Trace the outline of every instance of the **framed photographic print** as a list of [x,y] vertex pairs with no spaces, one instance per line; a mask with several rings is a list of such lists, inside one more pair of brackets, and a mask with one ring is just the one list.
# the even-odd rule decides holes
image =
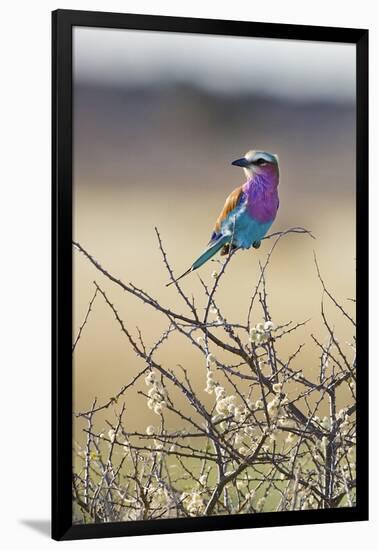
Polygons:
[[368,34],[366,30],[59,10],[53,13],[53,436],[52,535],[56,540],[129,535],[364,520],[368,518],[367,439],[368,359],[367,355],[368,147]]

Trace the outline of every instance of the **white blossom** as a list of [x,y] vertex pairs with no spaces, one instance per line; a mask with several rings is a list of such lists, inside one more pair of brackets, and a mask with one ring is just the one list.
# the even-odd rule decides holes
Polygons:
[[204,475],[201,475],[199,479],[199,482],[203,487],[206,483],[207,479],[207,475],[206,474],[202,474]]
[[264,325],[264,330],[267,331],[274,331],[276,327],[275,328],[275,324],[271,321],[267,321]]
[[243,420],[243,416],[242,412],[239,407],[235,407],[233,414],[234,414],[234,418],[236,422],[241,422]]
[[211,353],[210,352],[207,356],[206,360],[207,366],[211,366],[210,365],[215,363],[216,361],[216,360],[213,354]]
[[199,493],[195,492],[193,492],[187,505],[187,508],[190,515],[195,516],[201,513],[204,509],[204,503]]
[[217,400],[222,399],[226,396],[226,394],[225,390],[222,386],[218,385],[215,389],[215,393],[216,397]]
[[276,397],[268,403],[267,408],[269,413],[270,412],[271,414],[275,414],[277,413],[279,409],[280,403],[279,399]]
[[147,386],[151,386],[156,380],[156,374],[152,371],[146,376],[145,381],[145,382]]

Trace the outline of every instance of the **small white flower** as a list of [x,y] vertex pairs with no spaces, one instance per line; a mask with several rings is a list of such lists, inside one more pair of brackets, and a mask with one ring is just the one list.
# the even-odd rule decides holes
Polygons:
[[155,432],[155,430],[154,426],[150,425],[148,426],[147,426],[146,430],[146,434],[149,435],[153,435]]
[[212,278],[215,279],[218,277],[218,273],[215,271],[213,271],[211,275]]
[[282,383],[275,383],[272,388],[274,393],[280,393],[282,388]]
[[209,370],[207,372],[206,383],[205,392],[208,392],[206,393],[211,394],[217,385],[213,378],[213,372]]
[[198,493],[194,492],[191,496],[191,500],[187,503],[187,507],[188,511],[191,516],[195,516],[199,514],[203,511],[204,507],[204,505],[203,501],[201,497]]
[[196,342],[201,345],[204,341],[203,337],[202,336],[198,336],[200,337],[197,337]]
[[228,403],[228,407],[227,408],[229,413],[234,414],[236,408],[235,404],[231,402],[232,403]]
[[203,487],[206,483],[207,479],[207,475],[206,474],[202,474],[204,475],[201,475],[199,479],[199,482]]
[[346,413],[345,409],[340,409],[340,410],[336,415],[336,419],[339,420],[343,420],[345,416],[345,411]]
[[154,372],[152,371],[146,376],[145,381],[145,382],[147,386],[151,386],[156,380],[156,376]]
[[154,406],[154,413],[160,415],[162,411],[162,404],[160,403],[156,403]]
[[264,408],[263,407],[263,401],[261,400],[257,400],[255,403],[255,408],[256,410]]
[[275,328],[275,324],[271,321],[267,321],[264,325],[264,330],[267,331],[274,331],[276,327]]
[[234,418],[236,422],[241,422],[243,420],[243,416],[242,412],[239,407],[235,407],[233,414],[234,414]]
[[264,333],[264,324],[262,323],[258,323],[256,326],[256,331],[260,333]]
[[226,395],[225,389],[222,386],[218,385],[215,389],[216,399],[218,400],[223,399]]
[[226,397],[217,400],[216,410],[219,414],[223,414],[229,411],[229,407],[233,405],[232,401],[235,399],[235,396],[228,396],[230,397]]
[[221,415],[225,412],[225,406],[226,408],[225,400],[223,399],[219,399],[217,402],[216,406],[215,408],[217,413]]
[[210,365],[215,363],[216,361],[216,360],[213,354],[211,353],[210,353],[207,355],[206,362],[209,367]]
[[262,344],[266,342],[266,337],[264,333],[258,333],[256,336],[255,344]]
[[331,422],[329,417],[325,416],[322,421],[321,424],[324,428],[329,429],[331,425]]
[[246,456],[248,453],[248,449],[245,447],[240,447],[238,451],[242,456]]

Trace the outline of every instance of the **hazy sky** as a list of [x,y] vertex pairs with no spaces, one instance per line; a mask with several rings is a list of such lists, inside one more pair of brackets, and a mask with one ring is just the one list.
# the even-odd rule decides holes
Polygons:
[[219,92],[241,91],[248,92],[266,92],[272,95],[309,99],[354,100],[355,90],[355,46],[350,44],[218,36],[89,28],[75,27],[74,32],[74,76],[77,82],[127,86],[182,82],[188,82]]

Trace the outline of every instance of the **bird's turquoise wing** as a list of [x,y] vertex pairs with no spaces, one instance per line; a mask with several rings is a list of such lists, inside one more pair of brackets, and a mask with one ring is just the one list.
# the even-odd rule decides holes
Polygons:
[[218,240],[221,236],[221,231],[223,222],[227,220],[230,215],[235,210],[247,199],[243,191],[243,186],[240,186],[232,191],[226,200],[222,210],[219,215],[216,221],[214,229],[209,244],[213,243]]

